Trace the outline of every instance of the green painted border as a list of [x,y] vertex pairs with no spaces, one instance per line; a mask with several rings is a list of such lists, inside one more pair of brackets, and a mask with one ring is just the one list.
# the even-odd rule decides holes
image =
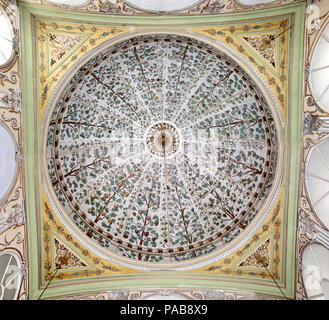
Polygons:
[[[296,271],[297,265],[296,261],[297,223],[299,196],[299,180],[301,176],[300,172],[302,165],[302,150],[303,142],[302,138],[303,118],[304,82],[304,61],[306,8],[306,3],[302,3],[299,10],[295,14],[293,23],[294,25],[294,34],[290,33],[292,44],[288,49],[289,51],[289,85],[287,95],[288,107],[286,116],[289,126],[285,127],[286,147],[290,149],[290,158],[288,152],[286,152],[286,161],[288,174],[286,174],[285,185],[284,208],[286,220],[284,222],[287,226],[285,236],[283,243],[287,245],[285,260],[283,264],[287,266],[286,271],[286,289],[283,291],[294,299],[296,295]],[[281,228],[284,227],[282,222]]]
[[[284,244],[286,248],[286,255],[284,260],[286,273],[286,288],[282,289],[287,297],[294,298],[295,294],[295,260],[298,193],[301,145],[303,78],[303,65],[304,27],[306,3],[293,4],[266,10],[228,14],[205,16],[162,16],[158,17],[124,16],[116,16],[100,14],[91,14],[54,9],[48,9],[33,5],[19,2],[22,45],[21,51],[22,57],[22,90],[23,146],[24,154],[26,207],[28,231],[29,299],[37,299],[42,291],[39,287],[39,278],[40,252],[38,252],[38,224],[37,213],[39,209],[38,194],[36,181],[40,181],[39,171],[35,169],[37,165],[37,152],[40,146],[38,137],[40,130],[37,126],[36,98],[37,70],[33,70],[36,56],[34,39],[33,34],[35,18],[45,17],[49,19],[75,20],[81,23],[93,21],[110,26],[130,26],[134,29],[182,29],[187,26],[192,27],[197,27],[201,24],[208,25],[228,24],[232,23],[237,24],[253,19],[264,19],[275,16],[279,17],[292,15],[294,20],[294,31],[291,41],[289,83],[288,95],[289,107],[286,117],[285,140],[286,146],[285,158],[286,168],[284,183],[286,187],[284,198],[285,210],[287,218],[282,222],[287,225]],[[272,295],[282,295],[270,280],[268,287],[265,281],[252,281],[248,278],[249,283],[243,283],[244,278],[225,277],[216,275],[194,274],[179,272],[175,274],[165,272],[160,274],[155,272],[151,274],[127,275],[92,278],[75,285],[76,280],[59,281],[51,285],[44,294],[43,298],[115,289],[168,287],[215,288],[254,292]]]

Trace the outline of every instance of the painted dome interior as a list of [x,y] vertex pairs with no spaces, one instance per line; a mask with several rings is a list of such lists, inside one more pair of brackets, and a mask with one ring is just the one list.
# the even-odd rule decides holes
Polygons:
[[110,252],[137,260],[152,262],[175,262],[191,259],[213,251],[224,246],[245,230],[261,208],[273,183],[275,169],[277,140],[274,119],[264,98],[248,75],[225,54],[201,42],[182,36],[152,35],[136,37],[107,48],[80,68],[63,91],[50,119],[47,140],[47,162],[50,181],[62,208],[87,236]]

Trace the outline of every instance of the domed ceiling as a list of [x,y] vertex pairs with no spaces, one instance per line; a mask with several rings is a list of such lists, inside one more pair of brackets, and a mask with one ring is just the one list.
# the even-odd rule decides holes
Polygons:
[[[267,5],[261,10],[248,11],[244,5],[247,1],[225,1],[224,15],[211,5],[221,1],[199,2],[192,8],[168,14],[163,13],[128,11],[126,2],[120,1],[106,11],[99,1],[74,8],[21,3],[22,65],[22,144],[24,160],[24,200],[28,229],[29,298],[36,299],[131,288],[204,288],[240,290],[278,296],[295,297],[296,223],[300,156],[301,120],[302,88],[302,60],[305,13],[305,4]],[[6,124],[13,126],[10,113]],[[12,238],[0,238],[0,245]],[[210,7],[209,14],[197,15]],[[29,81],[33,73],[35,81]]]
[[65,214],[95,243],[115,255],[148,262],[174,262],[191,259],[206,254],[223,247],[245,231],[260,210],[273,184],[276,162],[277,137],[273,116],[262,93],[243,69],[224,53],[204,43],[187,37],[168,35],[149,35],[136,37],[108,47],[80,68],[62,92],[48,123],[46,156],[50,183]]

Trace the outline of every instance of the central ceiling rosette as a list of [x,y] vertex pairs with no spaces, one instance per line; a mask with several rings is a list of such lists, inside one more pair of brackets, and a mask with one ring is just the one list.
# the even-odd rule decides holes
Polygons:
[[153,125],[147,132],[146,140],[146,144],[151,154],[162,157],[163,158],[167,158],[174,154],[178,151],[180,142],[180,138],[177,130],[174,125],[166,122],[160,122]]
[[174,263],[195,258],[222,248],[246,230],[264,204],[273,185],[277,158],[277,131],[272,113],[263,95],[249,75],[231,58],[222,52],[204,43],[187,37],[168,35],[150,35],[135,37],[110,46],[83,65],[76,73],[64,89],[52,112],[48,125],[46,154],[50,183],[62,209],[75,225],[95,243],[112,254],[140,261]]

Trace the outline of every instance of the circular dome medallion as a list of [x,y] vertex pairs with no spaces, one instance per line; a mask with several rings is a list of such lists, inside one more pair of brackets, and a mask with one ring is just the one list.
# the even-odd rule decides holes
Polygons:
[[177,128],[173,125],[167,122],[162,121],[151,126],[150,130],[147,130],[146,141],[146,145],[150,153],[156,156],[163,158],[167,158],[175,154],[179,150],[180,140],[179,134]]
[[139,261],[155,264],[161,262],[171,264],[196,258],[224,247],[244,231],[262,208],[273,185],[278,150],[276,128],[273,116],[261,92],[243,69],[224,53],[204,43],[187,37],[170,35],[150,35],[136,37],[110,46],[83,65],[65,87],[49,118],[46,143],[46,154],[50,183],[62,209],[82,232],[112,257],[130,262]]

